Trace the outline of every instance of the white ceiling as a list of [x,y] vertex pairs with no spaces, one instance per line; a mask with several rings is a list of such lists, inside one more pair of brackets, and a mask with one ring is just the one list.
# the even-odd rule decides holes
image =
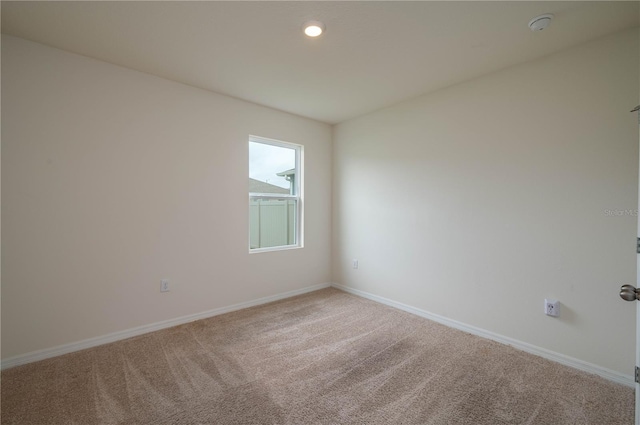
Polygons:
[[[400,2],[396,1],[364,2],[115,2],[2,2],[2,32],[173,80],[329,123],[337,123],[401,101],[516,64],[532,60],[604,35],[639,25],[639,2],[539,2]],[[532,33],[527,26],[528,20],[543,12],[557,15],[548,30]],[[326,26],[326,34],[311,40],[302,34],[301,25],[309,19],[321,20]]]

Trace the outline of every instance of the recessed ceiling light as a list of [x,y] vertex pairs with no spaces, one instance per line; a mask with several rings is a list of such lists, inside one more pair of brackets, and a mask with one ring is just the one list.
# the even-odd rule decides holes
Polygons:
[[324,32],[325,28],[324,24],[322,22],[316,21],[308,21],[303,26],[305,34],[310,37],[316,37],[320,35]]

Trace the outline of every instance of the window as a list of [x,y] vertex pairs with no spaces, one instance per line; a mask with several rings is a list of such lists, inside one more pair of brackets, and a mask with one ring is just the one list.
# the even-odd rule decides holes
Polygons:
[[301,224],[302,212],[301,192],[302,186],[301,160],[302,146],[278,141],[251,136],[249,140],[249,246],[250,252],[255,252],[298,247],[302,246],[302,228]]

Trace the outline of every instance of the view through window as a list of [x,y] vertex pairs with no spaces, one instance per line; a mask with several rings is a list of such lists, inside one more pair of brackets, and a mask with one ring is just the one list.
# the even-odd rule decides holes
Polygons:
[[301,146],[288,143],[253,137],[249,138],[249,174],[250,250],[300,246],[300,216],[301,212],[300,197],[300,158]]

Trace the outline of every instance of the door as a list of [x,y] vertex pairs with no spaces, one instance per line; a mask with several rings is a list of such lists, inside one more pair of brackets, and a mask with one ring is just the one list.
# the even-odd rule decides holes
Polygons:
[[[636,345],[635,378],[635,425],[640,425],[640,378],[639,374],[640,360],[640,303],[636,302]],[[636,287],[640,287],[640,213],[638,214],[637,241],[637,259],[636,264],[637,268],[636,277]],[[638,123],[640,127],[640,105],[637,105],[631,112],[638,115]],[[640,211],[640,174],[639,177],[639,186],[638,211]],[[639,158],[639,171],[640,169],[640,156]],[[638,300],[638,295],[636,297]]]
[[[639,381],[640,353],[640,303],[636,302],[636,343],[635,394],[635,424],[640,425],[640,385]],[[625,301],[635,301],[640,300],[640,290],[635,288],[640,288],[640,214],[638,214],[638,220],[637,235],[638,239],[637,250],[637,260],[636,287],[629,285],[622,285],[620,295]],[[640,105],[630,111],[638,114],[638,123],[640,126]],[[639,177],[639,190],[638,207],[640,212],[640,174]],[[640,156],[639,159],[639,171],[640,169]]]

